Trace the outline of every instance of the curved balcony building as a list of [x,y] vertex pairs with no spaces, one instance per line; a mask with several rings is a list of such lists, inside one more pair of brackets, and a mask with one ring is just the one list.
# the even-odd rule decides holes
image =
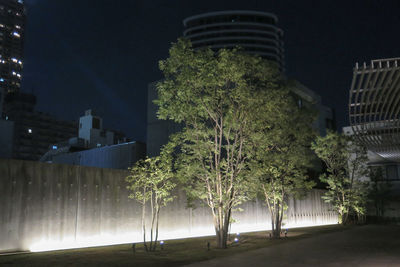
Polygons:
[[185,28],[183,36],[191,40],[194,48],[209,47],[213,49],[228,48],[233,48],[240,45],[246,52],[259,55],[267,59],[277,63],[281,71],[284,71],[283,31],[277,26],[278,18],[273,14],[265,12],[251,11],[221,11],[217,12],[205,13],[186,18],[183,22]]
[[357,62],[354,70],[349,99],[349,118],[353,133],[367,148],[389,161],[400,162],[400,58],[373,60],[369,66],[365,63],[360,67]]

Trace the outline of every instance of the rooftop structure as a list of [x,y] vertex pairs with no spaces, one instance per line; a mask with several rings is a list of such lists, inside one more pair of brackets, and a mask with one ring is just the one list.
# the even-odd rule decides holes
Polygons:
[[354,69],[349,99],[349,117],[352,130],[357,139],[367,147],[370,151],[374,152],[386,160],[396,162],[400,162],[400,81],[400,58],[372,60],[370,65],[364,64],[360,65],[357,63]]
[[185,29],[182,35],[191,40],[194,48],[210,47],[213,49],[241,47],[247,52],[261,56],[278,64],[279,68],[283,71],[284,67],[283,32],[278,26],[278,20],[277,16],[271,13],[255,11],[239,10],[223,11],[206,13],[193,16],[186,18],[183,22]]

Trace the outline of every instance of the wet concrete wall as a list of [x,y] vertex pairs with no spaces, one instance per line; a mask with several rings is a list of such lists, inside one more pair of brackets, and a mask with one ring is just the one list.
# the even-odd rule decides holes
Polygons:
[[[31,161],[11,160],[0,159],[0,251],[7,251],[30,250],[35,251],[60,248],[78,247],[137,242],[142,241],[141,228],[141,206],[134,200],[129,199],[125,181],[128,172],[123,170],[103,169],[99,168],[35,162]],[[194,236],[210,235],[214,234],[211,215],[208,208],[199,206],[194,209],[186,208],[186,200],[183,192],[178,192],[176,200],[161,211],[160,218],[160,239],[169,239]],[[329,206],[321,201],[321,191],[312,191],[304,200],[295,200],[291,199],[285,222],[285,227],[291,227],[337,223],[337,217],[335,213],[329,210]],[[241,232],[271,229],[270,220],[265,206],[259,201],[251,201],[242,205],[243,212],[234,212],[233,216],[236,222],[232,224],[231,232]]]

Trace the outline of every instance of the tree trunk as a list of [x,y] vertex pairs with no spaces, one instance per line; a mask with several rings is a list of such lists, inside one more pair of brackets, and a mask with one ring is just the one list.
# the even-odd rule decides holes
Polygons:
[[[228,232],[231,213],[231,209],[229,209],[227,213],[223,216],[217,214],[216,224],[215,227],[217,242],[217,247],[219,248],[223,248],[223,249],[227,248]],[[222,209],[218,211],[222,213]],[[224,219],[220,219],[224,217]]]
[[223,249],[227,248],[227,235],[225,234],[223,229],[219,230],[216,229],[217,245],[218,248],[222,248]]
[[156,220],[155,233],[154,248],[154,252],[156,249],[158,238],[158,234],[159,218],[160,206],[161,205],[157,204],[156,209]]
[[151,223],[150,240],[150,251],[154,251],[153,246],[153,239],[154,223],[156,214],[155,213],[153,199],[153,191],[150,198],[151,202]]
[[[146,242],[146,235],[145,218],[145,214],[146,202],[147,201],[143,200],[142,205],[142,223],[143,239],[143,244],[146,251],[148,251],[148,248]],[[145,193],[145,190],[144,191]]]
[[[271,216],[273,221],[273,225],[272,234],[273,238],[276,239],[280,238],[281,228],[281,217],[280,213],[281,213],[280,209],[279,202],[274,205],[275,212],[274,210],[274,216]],[[276,218],[273,218],[274,217]]]

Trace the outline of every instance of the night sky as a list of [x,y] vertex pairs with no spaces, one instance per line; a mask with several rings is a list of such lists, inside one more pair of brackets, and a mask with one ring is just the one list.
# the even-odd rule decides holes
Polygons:
[[38,100],[37,110],[47,112],[61,119],[76,120],[89,108],[96,110],[103,119],[104,127],[121,131],[134,140],[146,141],[146,118],[147,84],[162,77],[158,69],[158,60],[166,58],[171,43],[181,36],[183,28],[182,20],[186,17],[205,12],[238,9],[263,11],[275,13],[279,19],[279,25],[284,31],[286,66],[286,74],[302,83],[322,96],[323,103],[335,109],[339,127],[346,125],[348,121],[347,114],[348,92],[352,77],[352,69],[356,62],[368,62],[372,59],[395,57],[400,57],[400,1],[350,1],[250,0],[234,1],[145,0],[26,0],[28,11],[25,44],[23,91],[36,93]]

